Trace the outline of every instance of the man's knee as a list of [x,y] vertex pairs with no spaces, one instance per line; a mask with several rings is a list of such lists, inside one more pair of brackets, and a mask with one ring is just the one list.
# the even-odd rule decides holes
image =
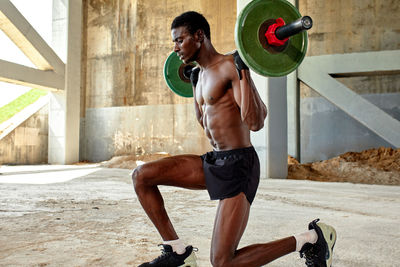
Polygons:
[[133,170],[132,175],[132,179],[135,190],[139,189],[141,186],[145,185],[145,173],[142,166],[138,166]]
[[233,258],[222,255],[220,255],[213,253],[211,253],[211,255],[210,260],[213,267],[224,267],[231,266],[231,263],[232,259]]

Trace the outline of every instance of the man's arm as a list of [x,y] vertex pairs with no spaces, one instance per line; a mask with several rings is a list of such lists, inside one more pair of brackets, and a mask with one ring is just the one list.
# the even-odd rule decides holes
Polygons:
[[248,125],[249,129],[253,131],[257,131],[263,128],[265,119],[267,115],[267,108],[261,99],[253,82],[251,78],[249,69],[243,62],[240,58],[237,52],[233,55],[238,74],[237,80],[232,83],[234,84],[239,84],[239,86],[233,86],[235,97],[236,100],[241,109],[241,116],[243,121]]

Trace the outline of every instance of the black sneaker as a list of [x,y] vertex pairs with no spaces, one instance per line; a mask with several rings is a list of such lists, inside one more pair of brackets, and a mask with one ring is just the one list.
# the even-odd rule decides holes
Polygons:
[[335,229],[331,226],[327,225],[323,223],[319,223],[319,218],[309,223],[309,230],[314,229],[318,236],[317,242],[314,244],[307,243],[301,248],[299,256],[306,259],[306,266],[321,267],[331,267],[332,263],[332,256],[333,250],[336,240],[336,233]]
[[184,254],[180,255],[173,251],[171,245],[160,244],[163,248],[161,249],[162,253],[161,255],[152,261],[141,264],[139,267],[176,267],[180,266],[189,267],[195,267],[197,266],[194,253],[198,249],[195,249],[191,246],[187,246]]

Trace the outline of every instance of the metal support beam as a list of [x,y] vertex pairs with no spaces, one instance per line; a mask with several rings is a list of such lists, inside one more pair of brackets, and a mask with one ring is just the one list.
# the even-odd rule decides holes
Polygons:
[[[369,57],[371,53],[352,55],[347,60],[345,55],[318,57],[309,57],[304,60],[298,71],[298,77],[305,83],[350,116],[374,132],[382,138],[396,147],[400,147],[400,122],[347,87],[330,76],[328,73],[362,73],[374,71],[392,71],[399,68],[399,57],[397,61],[392,59],[393,53],[391,52],[387,53],[392,56],[384,56],[385,52],[380,52],[372,53],[373,57]],[[376,58],[377,53],[381,55]],[[394,54],[399,55],[396,51]]]
[[32,62],[38,69],[45,70],[53,70],[60,75],[64,75],[65,69],[65,64],[57,55],[49,45],[43,39],[18,10],[9,0],[0,0],[0,28],[21,50]]

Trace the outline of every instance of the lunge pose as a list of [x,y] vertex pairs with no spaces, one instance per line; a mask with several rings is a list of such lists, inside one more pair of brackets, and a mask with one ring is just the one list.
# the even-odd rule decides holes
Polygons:
[[225,55],[218,53],[211,43],[209,24],[203,16],[196,12],[186,12],[174,19],[171,26],[172,39],[174,43],[174,50],[184,63],[196,61],[199,66],[192,71],[191,77],[194,99],[194,107],[198,120],[214,150],[201,156],[195,155],[179,155],[147,163],[136,168],[132,176],[135,190],[142,206],[164,241],[162,255],[155,259],[139,266],[195,266],[192,246],[186,246],[179,238],[164,208],[164,202],[157,185],[175,186],[190,189],[207,189],[211,199],[219,201],[211,244],[210,262],[214,266],[254,267],[263,265],[291,252],[299,251],[305,257],[307,266],[331,266],[332,252],[336,239],[335,229],[314,219],[309,225],[309,230],[303,233],[267,243],[238,248],[239,243],[247,224],[250,208],[255,196],[259,182],[260,168],[258,156],[250,141],[250,131],[258,131],[263,127],[267,112],[266,107],[259,96],[250,76],[250,72],[237,53]]

